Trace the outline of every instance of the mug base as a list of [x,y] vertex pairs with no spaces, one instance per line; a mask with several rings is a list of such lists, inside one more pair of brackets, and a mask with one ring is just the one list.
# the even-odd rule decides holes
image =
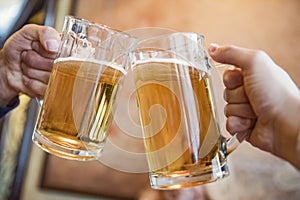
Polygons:
[[102,153],[102,149],[98,149],[95,151],[93,151],[81,149],[80,150],[72,148],[65,147],[56,143],[53,142],[47,138],[43,136],[36,131],[33,132],[32,139],[33,143],[43,150],[51,154],[65,159],[83,161],[89,161],[96,160],[100,157]]
[[217,181],[217,180],[228,176],[229,174],[227,163],[226,160],[221,167],[217,169],[217,171],[212,167],[211,166],[196,173],[187,173],[167,175],[158,175],[154,173],[150,172],[149,178],[150,178],[151,187],[154,189],[163,190],[171,190],[191,187]]

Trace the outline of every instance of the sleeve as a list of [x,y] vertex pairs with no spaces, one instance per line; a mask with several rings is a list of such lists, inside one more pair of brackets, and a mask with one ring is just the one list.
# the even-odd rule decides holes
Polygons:
[[20,101],[18,97],[17,97],[15,101],[10,105],[6,107],[0,107],[0,119],[3,117],[10,111],[19,105]]
[[297,162],[299,163],[297,163],[300,168],[300,131],[298,134],[297,148]]

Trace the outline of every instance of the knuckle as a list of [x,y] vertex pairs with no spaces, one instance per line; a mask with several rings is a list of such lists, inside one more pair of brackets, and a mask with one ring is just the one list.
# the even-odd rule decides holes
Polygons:
[[230,105],[231,104],[226,104],[224,108],[224,113],[226,117],[229,117],[230,115],[229,109]]
[[46,33],[50,31],[50,27],[48,26],[45,26],[41,27],[41,33],[45,34]]
[[35,24],[27,24],[23,26],[21,30],[29,30],[36,26]]
[[32,91],[34,87],[34,81],[32,79],[28,78],[25,83],[24,83],[29,90]]
[[258,63],[264,60],[265,60],[266,57],[268,57],[265,51],[261,50],[251,50],[250,55],[251,53],[250,58],[250,63],[253,65]]
[[52,27],[48,26],[41,26],[40,34],[41,33],[43,35],[48,35],[50,33],[51,35],[54,31],[54,29]]
[[229,102],[230,97],[229,94],[230,96],[229,91],[226,87],[223,94],[224,101],[225,100],[227,102]]
[[28,68],[23,62],[21,65],[22,74],[28,75]]
[[234,134],[235,132],[231,125],[230,121],[228,118],[226,121],[226,129],[229,133]]
[[35,63],[36,59],[35,56],[32,51],[28,51],[23,57],[22,60],[26,65],[31,66]]

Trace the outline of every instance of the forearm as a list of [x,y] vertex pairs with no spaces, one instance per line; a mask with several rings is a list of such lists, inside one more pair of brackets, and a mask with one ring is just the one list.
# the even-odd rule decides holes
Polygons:
[[17,91],[13,90],[9,85],[7,80],[5,64],[3,52],[4,51],[0,50],[0,107],[5,107],[9,106],[14,103],[15,99],[15,98],[18,94]]

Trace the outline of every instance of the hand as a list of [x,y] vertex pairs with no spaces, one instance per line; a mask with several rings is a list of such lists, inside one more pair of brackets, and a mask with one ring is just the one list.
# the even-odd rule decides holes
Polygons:
[[54,59],[57,53],[60,39],[58,32],[54,29],[50,27],[30,24],[31,25],[26,25],[7,40],[0,52],[0,106],[7,106],[12,99],[20,93],[24,93],[32,97],[38,97],[40,98],[44,95],[52,68]]
[[209,47],[209,52],[212,58],[218,62],[236,66],[236,69],[224,71],[224,82],[225,86],[224,97],[228,104],[225,106],[225,113],[227,117],[227,129],[232,134],[242,132],[249,133],[247,140],[254,146],[287,160],[296,166],[300,167],[297,158],[297,140],[300,129],[300,93],[298,88],[285,71],[274,63],[272,59],[263,51],[253,50],[232,46],[220,46],[213,44]]

